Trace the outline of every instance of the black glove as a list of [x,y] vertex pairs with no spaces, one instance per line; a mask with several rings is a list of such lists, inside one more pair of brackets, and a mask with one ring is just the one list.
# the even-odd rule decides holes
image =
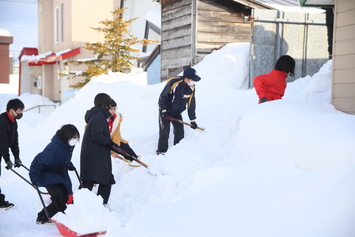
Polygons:
[[196,129],[197,127],[197,126],[196,122],[191,122],[191,127],[192,129]]
[[73,165],[72,167],[68,167],[68,170],[71,171],[75,171],[76,169]]
[[124,156],[125,159],[131,161],[129,162],[133,162],[135,160],[133,158],[128,156]]
[[7,160],[9,161],[6,161],[7,166],[5,168],[7,169],[11,169],[13,166],[13,162],[12,164],[11,160]]
[[259,103],[263,103],[269,100],[265,97],[264,97],[259,99]]
[[168,111],[164,110],[162,112],[162,116],[164,119],[168,119],[166,118],[170,116],[167,112]]
[[22,166],[22,162],[20,158],[16,158],[15,160],[15,164],[14,167],[17,168]]

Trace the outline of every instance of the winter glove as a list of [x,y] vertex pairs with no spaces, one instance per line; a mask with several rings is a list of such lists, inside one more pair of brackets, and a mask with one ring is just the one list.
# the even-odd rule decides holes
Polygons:
[[16,158],[15,160],[15,164],[14,167],[17,168],[22,166],[22,162],[20,158]]
[[197,127],[197,126],[196,122],[191,122],[191,127],[192,129],[196,129]]
[[269,100],[265,97],[264,97],[259,99],[259,103],[263,103]]
[[162,110],[162,117],[165,119],[167,119],[167,117],[171,116],[168,114],[166,110]]
[[74,200],[73,194],[69,194],[68,197],[67,203],[65,204],[73,204],[73,198]]
[[7,166],[4,168],[8,169],[12,169],[13,165],[14,164],[10,161],[12,160],[7,160],[9,161],[6,161]]
[[133,158],[128,156],[124,156],[125,159],[131,162],[135,161],[134,160]]

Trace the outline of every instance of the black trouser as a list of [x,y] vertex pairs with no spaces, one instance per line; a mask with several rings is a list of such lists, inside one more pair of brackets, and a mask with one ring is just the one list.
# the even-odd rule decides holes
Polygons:
[[[165,119],[162,115],[161,111],[159,111],[159,134],[158,147],[158,151],[162,152],[166,152],[168,148],[168,142],[170,130],[170,124],[171,122],[173,126],[174,140],[174,145],[175,145],[181,141],[184,137],[184,131],[183,124],[181,123]],[[182,118],[181,114],[173,117],[182,120]]]
[[[50,186],[47,186],[46,188],[50,195],[52,201],[46,208],[48,212],[49,218],[53,217],[54,215],[60,211],[64,213],[65,209],[67,208],[66,204],[68,200],[68,193],[64,185],[65,184],[60,183],[58,184],[54,184]],[[46,216],[44,209],[42,209],[42,211],[38,213],[38,216],[45,218]]]
[[[109,197],[111,192],[111,184],[105,185],[107,184],[99,184],[97,195],[100,195],[103,199],[103,204],[107,204],[108,202]],[[83,186],[91,191],[92,191],[94,184],[95,184],[94,181],[83,181]]]

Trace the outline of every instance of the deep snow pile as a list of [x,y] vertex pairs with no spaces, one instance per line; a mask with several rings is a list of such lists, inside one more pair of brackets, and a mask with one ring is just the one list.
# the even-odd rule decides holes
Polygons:
[[[355,192],[351,184],[355,177],[354,147],[355,143],[355,116],[345,114],[334,109],[330,102],[331,61],[325,64],[318,73],[289,83],[283,100],[259,104],[254,89],[245,89],[248,69],[249,44],[231,44],[209,55],[200,63],[194,67],[202,80],[196,84],[197,124],[207,130],[202,131],[185,128],[185,139],[175,146],[171,146],[165,156],[155,156],[158,136],[158,97],[165,83],[144,85],[145,73],[138,69],[127,75],[113,73],[96,78],[75,94],[75,98],[62,105],[37,124],[28,123],[37,114],[27,113],[19,122],[21,154],[24,164],[29,165],[35,155],[42,150],[60,126],[67,123],[73,123],[83,135],[85,112],[93,106],[93,97],[103,91],[116,100],[118,110],[124,117],[121,130],[123,136],[143,161],[164,175],[152,176],[145,167],[132,168],[122,161],[113,159],[113,171],[116,180],[108,205],[109,214],[105,208],[90,208],[91,213],[105,218],[95,219],[98,225],[106,227],[107,237],[158,236],[244,236],[248,237],[265,236],[307,236],[318,237],[355,236],[352,221],[355,217]],[[39,237],[59,236],[54,226],[36,226],[34,221],[41,207],[37,194],[31,187],[9,171],[3,170],[0,185],[8,200],[17,204],[11,211],[1,214],[0,235],[21,236],[35,235]],[[72,213],[80,221],[75,228],[87,231],[86,224],[81,224],[79,215],[87,211],[76,207],[79,197],[68,211],[68,217],[71,209],[77,210]],[[73,163],[80,170],[80,142],[73,151]],[[30,104],[31,96],[19,96],[26,104]],[[79,185],[75,175],[71,172],[74,189]],[[183,113],[184,120],[188,121],[186,113]],[[82,190],[73,190],[80,195]],[[21,170],[23,176],[28,174]],[[26,199],[21,198],[26,193]]]

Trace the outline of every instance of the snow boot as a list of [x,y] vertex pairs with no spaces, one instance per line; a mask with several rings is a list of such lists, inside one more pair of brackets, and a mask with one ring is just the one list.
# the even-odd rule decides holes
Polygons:
[[7,202],[9,201],[2,200],[4,201],[0,201],[0,208],[3,209],[7,210],[8,209],[14,206],[14,204],[12,203]]
[[43,224],[52,223],[52,222],[46,215],[43,209],[42,211],[38,213],[38,216],[36,220],[36,224]]

